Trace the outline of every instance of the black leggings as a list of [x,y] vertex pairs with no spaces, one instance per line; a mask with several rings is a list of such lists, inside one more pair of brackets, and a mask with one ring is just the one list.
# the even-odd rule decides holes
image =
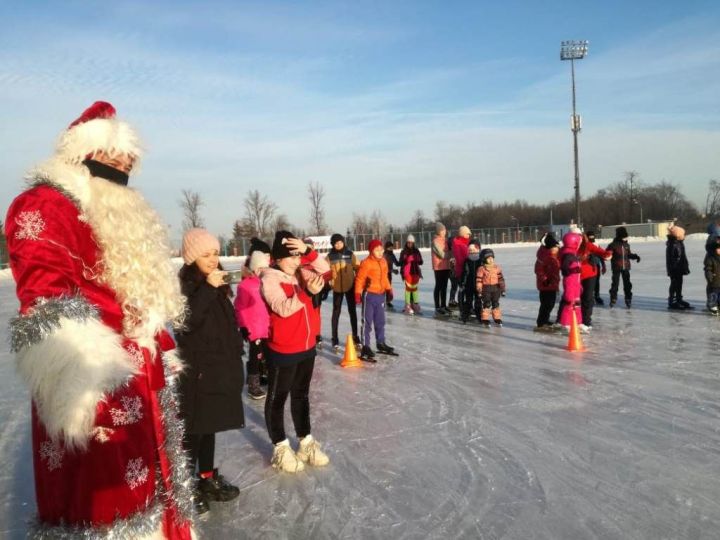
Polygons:
[[334,345],[338,343],[338,324],[343,302],[343,298],[346,298],[352,331],[354,337],[358,337],[357,326],[357,319],[355,299],[354,291],[352,288],[345,293],[333,291],[333,307],[331,323],[332,331],[332,340]]
[[435,280],[435,285],[433,294],[434,298],[435,309],[446,307],[447,297],[447,291],[448,281],[450,277],[450,270],[434,270]]
[[214,471],[215,434],[186,434],[184,446],[189,453],[191,462],[190,466],[193,474],[197,466],[198,473],[208,473]]
[[284,407],[289,393],[291,400],[291,413],[297,437],[302,438],[310,434],[311,430],[310,419],[309,390],[312,378],[315,360],[315,348],[307,352],[307,357],[295,364],[279,366],[274,363],[268,366],[268,389],[265,404],[265,419],[269,435],[274,445],[286,439],[284,424]]

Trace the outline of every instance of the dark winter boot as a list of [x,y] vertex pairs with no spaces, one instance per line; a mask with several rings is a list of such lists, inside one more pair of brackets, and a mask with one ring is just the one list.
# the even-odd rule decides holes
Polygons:
[[384,343],[378,343],[376,344],[377,348],[378,351],[382,353],[390,354],[394,353],[394,348],[390,346],[383,342]]
[[610,304],[609,302],[610,307],[614,307],[616,305],[617,301],[617,299],[613,297],[610,298]]
[[668,298],[668,309],[673,310],[683,310],[682,306],[678,303],[678,301],[672,298]]
[[595,298],[595,304],[599,306],[603,306],[604,304],[604,302],[602,298],[598,296],[598,297]]
[[457,302],[454,300],[450,300],[450,301],[448,304],[448,308],[453,309],[457,309],[458,307],[458,302]]
[[364,345],[361,350],[361,360],[372,363],[376,363],[375,354],[369,346]]
[[362,346],[362,341],[358,335],[354,336],[353,337],[354,344],[357,350],[360,350]]
[[625,301],[626,306],[629,310],[630,309],[632,304],[632,300],[630,298],[626,298]]
[[682,308],[683,309],[691,309],[692,307],[689,303],[685,301],[680,298],[678,301],[678,303]]
[[209,511],[209,505],[204,493],[200,491],[196,485],[193,491],[192,496],[192,500],[196,513],[199,515],[203,514]]
[[248,375],[248,396],[252,399],[258,400],[263,398],[267,395],[262,389],[260,385],[260,377],[259,373],[254,375]]
[[205,496],[207,500],[211,500],[225,502],[229,501],[235,498],[239,495],[240,491],[237,487],[232,485],[223,478],[218,472],[217,468],[213,470],[213,476],[209,478],[204,478],[200,477],[198,481],[198,490]]

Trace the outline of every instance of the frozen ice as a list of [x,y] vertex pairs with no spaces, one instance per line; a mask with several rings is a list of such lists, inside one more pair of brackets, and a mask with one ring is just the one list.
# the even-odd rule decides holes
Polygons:
[[[643,262],[633,265],[634,308],[614,307],[596,307],[592,333],[584,336],[587,353],[565,352],[566,337],[532,333],[538,306],[533,271],[536,246],[496,248],[497,260],[506,275],[509,296],[502,299],[504,328],[481,329],[474,321],[468,324],[388,313],[387,340],[400,351],[400,358],[380,357],[377,365],[347,371],[337,366],[340,359],[326,349],[319,353],[311,395],[313,432],[332,459],[330,466],[295,475],[277,474],[270,466],[271,447],[263,422],[263,402],[245,400],[247,428],[219,435],[216,459],[222,473],[241,488],[240,497],[229,503],[214,503],[198,527],[206,538],[410,539],[423,538],[536,539],[717,539],[720,535],[720,387],[718,372],[720,321],[704,312],[703,239],[691,238],[686,242],[692,273],[686,278],[685,297],[697,308],[690,312],[670,312],[665,308],[669,281],[664,272],[664,242],[631,242]],[[34,508],[27,393],[15,374],[12,356],[4,350],[0,364],[0,537],[22,539]],[[11,280],[0,281],[0,325],[4,334],[17,305]],[[420,301],[427,315],[432,311],[432,273],[427,260]],[[323,306],[323,334],[329,342],[330,301]],[[341,316],[341,342],[350,329],[346,312]],[[602,276],[602,294],[606,301],[610,274]],[[396,302],[402,302],[400,285],[395,277]]]

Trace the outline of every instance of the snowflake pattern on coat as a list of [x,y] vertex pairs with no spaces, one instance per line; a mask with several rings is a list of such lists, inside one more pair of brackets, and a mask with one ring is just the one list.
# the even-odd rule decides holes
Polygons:
[[141,351],[136,347],[131,345],[127,345],[126,350],[130,357],[132,362],[138,369],[142,370],[145,363],[144,357]]
[[64,451],[56,441],[48,440],[41,444],[40,449],[40,457],[46,464],[49,471],[53,471],[62,467],[62,460],[64,456]]
[[112,429],[98,426],[93,429],[92,434],[93,438],[99,443],[105,443],[109,441],[111,435],[115,432]]
[[18,229],[15,234],[15,238],[19,240],[27,239],[28,240],[39,240],[41,234],[45,229],[46,224],[39,210],[35,210],[31,211],[24,211],[19,214],[15,221],[19,228]]
[[130,425],[136,423],[143,418],[142,407],[142,401],[140,397],[136,396],[135,397],[123,396],[121,399],[123,409],[113,408],[110,409],[110,413],[114,426]]
[[125,479],[130,488],[134,490],[135,489],[143,484],[147,481],[149,471],[147,466],[145,466],[142,458],[138,457],[129,461],[126,468]]

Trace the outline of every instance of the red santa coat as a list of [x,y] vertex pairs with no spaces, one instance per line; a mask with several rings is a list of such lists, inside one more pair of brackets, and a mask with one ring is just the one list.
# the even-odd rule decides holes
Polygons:
[[68,177],[46,178],[14,200],[5,220],[10,261],[20,302],[20,315],[11,322],[12,346],[18,357],[18,370],[30,389],[32,400],[32,443],[38,516],[35,534],[63,534],[142,538],[190,539],[192,512],[190,479],[182,446],[182,426],[177,419],[171,371],[174,343],[166,331],[157,331],[153,340],[134,341],[123,336],[124,311],[116,292],[102,280],[101,247],[84,211],[91,202],[87,191],[82,188],[80,167],[67,167]]

